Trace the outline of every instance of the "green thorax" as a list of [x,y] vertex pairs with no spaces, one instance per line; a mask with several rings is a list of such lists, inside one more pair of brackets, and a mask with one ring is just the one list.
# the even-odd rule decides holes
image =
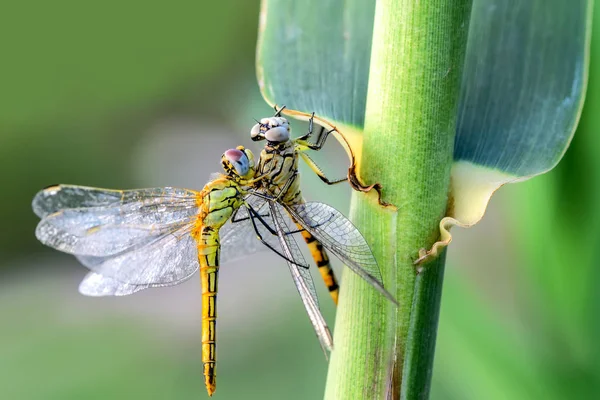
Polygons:
[[245,192],[238,182],[223,174],[222,176],[206,184],[202,191],[202,200],[200,216],[202,220],[202,225],[212,227],[218,229],[228,221],[236,210],[243,204]]

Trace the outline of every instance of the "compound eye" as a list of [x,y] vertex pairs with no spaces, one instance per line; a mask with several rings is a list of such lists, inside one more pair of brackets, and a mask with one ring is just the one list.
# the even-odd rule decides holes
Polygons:
[[[259,140],[265,137],[264,136],[265,135],[261,135],[260,128],[260,124],[255,124],[252,128],[250,133],[251,135],[251,139],[254,140]],[[263,137],[259,137],[259,136],[263,136]]]
[[254,169],[255,167],[255,160],[254,155],[250,149],[243,149],[243,153],[244,152],[247,159],[248,159],[249,169]]
[[265,138],[265,133],[268,127],[269,126],[265,124],[261,122],[262,123],[255,124],[252,128],[250,134],[251,134],[251,138],[253,141],[257,141],[264,140]]
[[242,151],[238,149],[228,149],[223,155],[226,161],[233,169],[238,176],[244,176],[248,174],[250,169],[250,163],[247,155]]
[[284,125],[278,126],[270,129],[266,132],[264,136],[269,142],[278,143],[285,142],[289,140],[290,136],[289,125],[285,124]]

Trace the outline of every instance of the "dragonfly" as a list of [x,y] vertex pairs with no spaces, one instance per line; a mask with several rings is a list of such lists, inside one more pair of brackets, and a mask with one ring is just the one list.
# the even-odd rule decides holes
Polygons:
[[[351,175],[354,166],[350,167],[348,176],[342,179],[330,180],[312,158],[306,154],[307,150],[320,150],[324,145],[328,136],[337,129],[326,130],[322,125],[315,142],[311,142],[314,132],[314,113],[310,116],[308,133],[300,137],[291,140],[291,127],[287,119],[281,116],[285,106],[278,110],[275,106],[275,116],[267,118],[263,118],[251,128],[251,140],[256,141],[266,140],[266,144],[260,155],[257,171],[263,178],[255,183],[256,190],[262,190],[281,204],[301,231],[305,241],[334,302],[337,306],[339,295],[339,286],[330,263],[326,248],[335,254],[352,270],[397,306],[398,304],[394,296],[384,288],[382,276],[375,258],[366,242],[357,230],[361,238],[355,237],[340,246],[336,239],[315,233],[305,225],[306,215],[317,211],[307,207],[301,192],[298,165],[299,158],[303,159],[322,181],[329,185],[350,181],[353,188],[364,191],[374,187],[356,187],[358,180],[353,185]],[[345,222],[352,224],[344,217]],[[341,215],[336,209],[336,214]],[[351,160],[355,159],[351,154]]]
[[[87,295],[130,295],[146,288],[176,285],[190,278],[199,269],[202,291],[202,352],[203,372],[208,395],[212,396],[216,389],[216,302],[219,266],[222,251],[231,258],[256,251],[260,247],[268,248],[286,259],[301,298],[323,348],[330,351],[333,344],[331,333],[319,309],[315,288],[307,266],[297,249],[287,249],[292,242],[288,237],[296,231],[286,231],[280,211],[274,208],[270,211],[278,214],[276,231],[245,199],[248,187],[261,178],[255,176],[254,157],[250,150],[240,147],[224,152],[221,161],[226,174],[219,174],[200,191],[168,187],[130,190],[113,190],[71,185],[55,185],[40,191],[33,200],[33,210],[42,219],[36,230],[36,237],[44,244],[64,252],[75,255],[80,262],[91,270],[80,285],[80,292]],[[278,251],[274,235],[281,235]],[[310,225],[317,226],[318,222],[311,221]]]

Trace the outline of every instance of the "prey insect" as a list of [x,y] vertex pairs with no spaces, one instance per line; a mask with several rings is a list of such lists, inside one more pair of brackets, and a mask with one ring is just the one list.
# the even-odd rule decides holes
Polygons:
[[[356,273],[397,306],[397,302],[392,294],[384,288],[382,277],[376,260],[363,236],[352,226],[358,234],[351,238],[346,230],[342,236],[333,237],[321,234],[318,230],[309,230],[304,222],[308,214],[325,212],[307,206],[301,192],[298,165],[299,158],[305,160],[309,166],[326,184],[331,185],[349,181],[351,178],[336,179],[332,180],[326,177],[321,168],[306,154],[307,150],[320,150],[324,145],[328,137],[335,129],[327,130],[321,127],[314,142],[314,112],[309,120],[309,131],[304,135],[295,139],[291,139],[291,127],[286,118],[281,117],[282,106],[273,117],[261,119],[251,130],[251,138],[255,141],[265,140],[266,144],[260,155],[257,171],[263,178],[255,183],[256,189],[268,194],[281,204],[297,226],[304,229],[302,235],[308,247],[334,302],[338,304],[339,286],[330,264],[326,249],[337,255],[352,271]],[[342,216],[345,223],[352,225],[340,212],[330,207],[327,213]]]

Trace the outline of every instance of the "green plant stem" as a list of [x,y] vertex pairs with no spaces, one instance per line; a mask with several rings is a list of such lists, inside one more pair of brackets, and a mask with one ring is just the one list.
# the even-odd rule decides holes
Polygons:
[[378,0],[376,8],[361,169],[360,173],[365,182],[381,182],[384,187],[384,199],[398,207],[397,213],[381,208],[370,195],[353,194],[351,217],[370,243],[381,267],[386,287],[394,293],[400,304],[399,308],[393,307],[376,292],[352,273],[344,273],[334,339],[335,345],[327,381],[326,399],[415,399],[428,397],[437,327],[445,254],[424,266],[424,271],[417,275],[413,262],[421,248],[430,248],[439,236],[439,221],[446,214],[461,75],[466,46],[471,0]]

